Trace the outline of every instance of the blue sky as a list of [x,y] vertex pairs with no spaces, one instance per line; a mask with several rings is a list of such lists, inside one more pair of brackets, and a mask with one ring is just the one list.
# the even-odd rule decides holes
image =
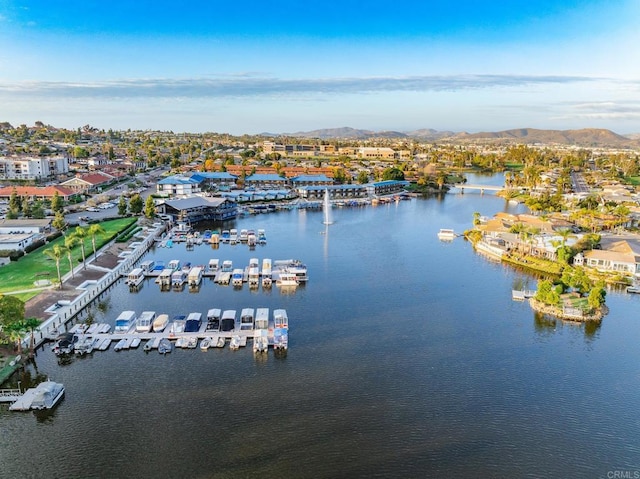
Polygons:
[[638,27],[640,4],[637,0],[506,1],[502,2],[463,1],[310,1],[230,2],[204,1],[181,2],[145,1],[52,1],[0,0],[0,121],[31,124],[38,120],[57,126],[72,128],[88,124],[101,128],[228,132],[234,134],[269,132],[281,133],[347,126],[366,129],[408,131],[423,128],[475,132],[527,127],[561,129],[608,128],[620,133],[640,132],[640,35]]

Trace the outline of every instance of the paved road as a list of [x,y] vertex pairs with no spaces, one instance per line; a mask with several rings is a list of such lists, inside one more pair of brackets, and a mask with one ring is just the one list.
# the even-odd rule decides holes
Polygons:
[[572,187],[575,193],[589,193],[590,189],[587,184],[582,174],[578,172],[571,172]]

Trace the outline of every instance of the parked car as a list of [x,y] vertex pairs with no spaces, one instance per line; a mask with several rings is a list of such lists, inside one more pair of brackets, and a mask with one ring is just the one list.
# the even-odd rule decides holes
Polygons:
[[86,211],[91,212],[99,212],[99,209],[94,207],[88,207],[87,206]]

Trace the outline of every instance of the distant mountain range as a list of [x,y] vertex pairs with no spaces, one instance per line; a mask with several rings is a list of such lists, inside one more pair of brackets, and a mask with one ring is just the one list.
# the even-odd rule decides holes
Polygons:
[[341,128],[321,129],[303,132],[280,134],[265,133],[261,135],[274,137],[283,136],[306,138],[335,139],[356,139],[360,140],[376,138],[403,139],[415,139],[426,141],[446,140],[451,142],[480,141],[496,142],[509,141],[516,143],[535,143],[573,145],[587,147],[609,146],[614,147],[640,147],[640,134],[623,136],[606,129],[596,129],[592,128],[575,130],[547,130],[528,128],[513,129],[495,132],[468,133],[464,132],[440,131],[432,129],[422,129],[408,132],[363,130],[346,127]]

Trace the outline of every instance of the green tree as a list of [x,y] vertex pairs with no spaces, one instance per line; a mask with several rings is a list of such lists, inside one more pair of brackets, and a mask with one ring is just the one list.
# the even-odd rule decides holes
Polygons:
[[129,205],[129,210],[132,214],[137,215],[141,213],[143,209],[144,205],[141,197],[139,194],[135,194],[130,198]]
[[51,200],[51,210],[55,213],[62,213],[63,211],[63,202],[62,198],[59,194],[56,190]]
[[29,345],[30,352],[30,356],[33,356],[35,347],[35,337],[34,333],[41,323],[39,319],[35,317],[25,318],[23,325],[24,324],[25,329],[30,332],[30,347]]
[[363,170],[359,172],[357,178],[357,182],[360,184],[365,184],[369,182],[369,176],[367,172],[368,171]]
[[105,235],[105,230],[98,224],[92,224],[88,229],[88,234],[91,238],[92,244],[93,249],[94,259],[97,260],[96,239],[97,236]]
[[59,289],[62,289],[62,280],[60,268],[60,261],[66,254],[68,248],[58,245],[53,245],[53,246],[43,251],[44,255],[54,260],[56,264],[57,273],[59,285]]
[[86,269],[86,263],[85,244],[85,240],[89,235],[88,230],[78,225],[73,232],[73,236],[77,239],[79,244],[81,248],[82,259],[83,263],[83,269],[87,270]]
[[155,204],[154,200],[152,196],[148,196],[145,203],[144,208],[144,216],[149,219],[153,218],[155,215]]
[[121,195],[119,199],[118,206],[118,214],[121,216],[125,216],[127,212],[128,206],[126,201],[123,195]]
[[37,219],[44,219],[45,217],[45,213],[44,208],[41,201],[37,201],[35,202],[34,202],[31,208],[31,214],[32,218]]
[[59,231],[64,233],[65,228],[66,230],[67,224],[64,215],[60,212],[56,212],[55,215],[54,219],[52,222],[52,226]]
[[31,202],[27,196],[24,196],[22,200],[22,212],[25,217],[29,217],[33,215],[32,214]]
[[386,168],[382,173],[382,180],[399,180],[401,181],[405,179],[404,172],[403,174],[402,170],[396,167],[389,167],[391,168]]
[[22,341],[24,334],[26,330],[22,317],[20,320],[16,320],[3,330],[4,334],[6,335],[10,342],[15,344],[17,348],[18,354],[22,354]]
[[78,244],[79,240],[75,235],[72,234],[65,237],[65,247],[67,256],[72,277],[75,277],[74,272],[74,267],[72,259],[72,249]]
[[591,289],[587,300],[590,307],[594,309],[598,309],[605,303],[606,291],[602,284],[599,284]]
[[2,295],[0,298],[0,329],[5,329],[17,321],[21,321],[24,317],[25,311],[25,306],[24,302],[15,296],[11,295]]
[[16,188],[14,187],[10,196],[9,201],[9,210],[14,213],[15,213],[16,217],[20,213],[21,203],[20,197],[18,196]]

